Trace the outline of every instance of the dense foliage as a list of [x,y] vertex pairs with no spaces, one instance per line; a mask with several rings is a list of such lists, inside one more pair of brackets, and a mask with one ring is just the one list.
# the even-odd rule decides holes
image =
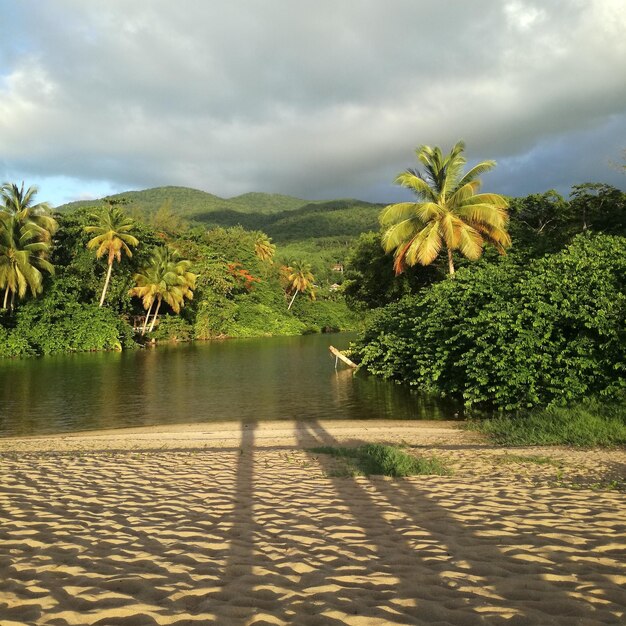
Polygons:
[[581,234],[563,251],[527,263],[513,257],[458,271],[456,278],[440,282],[414,296],[410,296],[379,311],[355,347],[364,368],[372,373],[411,384],[432,392],[462,398],[467,405],[490,405],[510,409],[564,403],[592,394],[611,395],[623,386],[626,367],[626,238],[613,236]]
[[427,266],[417,266],[406,272],[396,275],[393,268],[393,256],[384,252],[380,234],[371,232],[362,234],[355,243],[346,261],[346,270],[343,291],[347,301],[355,308],[373,309],[395,301],[439,280],[445,275],[441,267],[435,264]]
[[[624,372],[624,238],[626,234],[626,194],[606,185],[577,185],[568,201],[554,191],[508,200],[513,247],[504,259],[489,245],[478,262],[453,252],[456,279],[447,279],[448,259],[441,258],[428,267],[416,266],[395,277],[393,255],[384,253],[377,221],[381,206],[353,201],[310,203],[286,196],[250,193],[227,201],[192,189],[164,188],[127,194],[128,203],[113,199],[65,209],[52,216],[25,191],[8,185],[0,233],[0,284],[5,308],[0,313],[0,357],[133,347],[144,339],[162,341],[299,333],[354,328],[368,311],[373,318],[356,348],[365,368],[374,373],[462,400],[469,405],[515,409],[574,401],[589,394],[618,394]],[[96,225],[106,205],[120,204],[138,244],[115,261],[105,290],[109,254],[99,259],[86,245],[98,233],[85,230]],[[16,266],[7,260],[16,251],[36,269],[23,288],[7,281]],[[20,239],[31,248],[20,252],[15,245]],[[96,306],[104,290],[103,308]]]
[[[157,211],[143,215],[126,202],[110,200],[101,206],[86,206],[57,213],[53,232],[48,231],[47,240],[28,224],[37,245],[31,252],[31,263],[35,268],[47,263],[54,276],[35,275],[30,300],[24,289],[18,293],[27,300],[14,310],[11,305],[0,312],[0,356],[21,356],[76,351],[118,349],[135,345],[143,340],[176,341],[231,336],[251,336],[289,334],[350,328],[354,321],[342,298],[329,290],[330,281],[319,281],[309,266],[308,282],[292,311],[287,309],[294,292],[285,282],[288,269],[274,259],[277,247],[265,233],[237,227],[207,229],[179,219],[170,206],[162,206]],[[306,295],[314,292],[320,300],[314,303]],[[128,213],[138,214],[141,219],[129,218]],[[0,227],[0,235],[10,231]]]

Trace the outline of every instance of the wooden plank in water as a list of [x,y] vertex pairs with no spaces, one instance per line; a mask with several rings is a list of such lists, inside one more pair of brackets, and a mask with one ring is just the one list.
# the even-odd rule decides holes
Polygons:
[[347,365],[352,368],[357,368],[357,365],[353,362],[341,352],[337,349],[331,345],[329,348],[330,352],[337,358],[339,359]]

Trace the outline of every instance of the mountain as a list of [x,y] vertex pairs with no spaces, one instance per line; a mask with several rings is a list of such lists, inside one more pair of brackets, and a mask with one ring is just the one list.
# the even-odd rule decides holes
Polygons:
[[[185,187],[171,186],[163,186],[140,191],[129,191],[106,197],[109,199],[126,199],[133,210],[150,213],[155,211],[166,202],[171,202],[172,210],[183,217],[192,218],[197,214],[204,214],[216,211],[222,211],[233,210],[247,213],[252,212],[269,213],[292,210],[307,205],[309,201],[289,196],[278,194],[257,193],[253,192],[227,199],[199,190]],[[83,200],[69,203],[59,206],[56,210],[63,211],[86,206],[99,206],[105,203],[103,198],[98,200]]]
[[[279,244],[314,238],[352,238],[367,230],[378,230],[378,218],[382,205],[351,199],[324,201],[309,201],[285,195],[253,192],[227,199],[199,190],[183,187],[167,186],[138,191],[130,191],[108,197],[114,199],[126,198],[131,214],[153,214],[165,203],[171,203],[172,212],[194,222],[201,223],[209,228],[219,226],[226,227],[240,225],[249,230],[263,230]],[[58,212],[86,206],[96,207],[104,204],[104,199],[73,202],[57,207]]]

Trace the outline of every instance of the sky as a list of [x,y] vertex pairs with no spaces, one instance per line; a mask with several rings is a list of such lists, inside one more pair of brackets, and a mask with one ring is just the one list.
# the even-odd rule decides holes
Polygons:
[[626,4],[623,0],[257,0],[216,1],[129,0],[0,0],[0,19],[4,26],[0,47],[0,179],[39,186],[39,199],[55,204],[164,185],[188,186],[226,197],[254,191],[288,194],[307,199],[356,198],[378,202],[406,200],[408,192],[393,184],[396,174],[416,165],[415,148],[425,144],[448,150],[460,139],[465,140],[468,164],[495,158],[498,167],[483,177],[483,190],[517,196],[555,189],[566,196],[573,184],[601,181],[625,189],[626,111]]

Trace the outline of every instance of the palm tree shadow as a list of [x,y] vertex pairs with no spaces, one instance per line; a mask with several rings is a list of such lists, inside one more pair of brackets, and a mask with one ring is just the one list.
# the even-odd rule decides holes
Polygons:
[[223,619],[234,625],[247,623],[256,610],[257,605],[253,596],[252,591],[257,582],[253,577],[254,559],[254,547],[256,528],[253,512],[254,482],[254,440],[257,423],[254,421],[241,423],[241,442],[235,480],[234,497],[234,504],[232,512],[222,523],[225,528],[230,526],[228,551],[222,577],[222,592],[211,596],[208,608],[219,613],[224,612]]
[[[512,624],[519,620],[525,623],[540,611],[542,623],[564,623],[568,620],[582,619],[584,623],[615,623],[615,614],[572,596],[570,591],[546,579],[545,574],[555,574],[556,564],[546,566],[536,563],[529,567],[527,562],[513,558],[507,554],[521,543],[530,543],[537,552],[549,541],[519,533],[506,537],[488,535],[489,526],[480,524],[469,527],[409,480],[373,480],[367,485],[343,478],[331,478],[338,493],[349,506],[353,519],[361,526],[376,549],[377,557],[370,565],[376,571],[390,567],[398,578],[395,596],[408,600],[417,600],[417,607],[424,606],[424,593],[419,591],[422,585],[437,589],[440,608],[457,604],[455,612],[460,608],[474,617],[488,618],[490,624]],[[317,422],[309,422],[309,437],[317,438],[317,445],[337,446],[338,442]],[[387,522],[380,507],[381,498],[385,509],[389,503],[404,519],[396,524]],[[391,542],[395,548],[394,553],[404,555],[399,568],[389,561],[386,546]],[[322,454],[319,459],[325,469],[332,472],[332,462]],[[387,527],[386,537],[380,535],[380,527]],[[409,539],[415,531],[420,538],[416,541]],[[443,619],[454,619],[454,613],[448,613]],[[474,498],[479,502],[483,496],[479,492]],[[550,597],[549,605],[541,600]]]
[[[352,526],[362,537],[338,547],[344,555],[349,554],[351,561],[350,565],[341,567],[342,581],[349,574],[354,578],[354,582],[344,582],[340,590],[335,591],[331,608],[349,615],[359,614],[363,618],[382,620],[388,623],[401,624],[421,623],[428,611],[436,622],[437,603],[450,598],[450,591],[446,590],[444,581],[440,579],[435,583],[438,587],[438,598],[417,605],[411,601],[418,596],[418,589],[432,577],[431,567],[413,549],[410,540],[397,532],[393,524],[386,518],[367,487],[360,483],[334,474],[336,468],[326,455],[319,455],[319,461],[332,482],[337,497],[346,505],[351,519],[343,519],[342,524]],[[305,422],[295,432],[301,447],[336,445],[336,441],[316,422]],[[297,616],[315,615],[315,609],[319,614],[327,608],[319,605],[321,597],[307,592],[301,604],[295,607]],[[327,584],[336,584],[340,572],[327,569]],[[306,589],[308,580],[304,576],[301,584]],[[398,554],[402,554],[400,568],[398,561]]]

